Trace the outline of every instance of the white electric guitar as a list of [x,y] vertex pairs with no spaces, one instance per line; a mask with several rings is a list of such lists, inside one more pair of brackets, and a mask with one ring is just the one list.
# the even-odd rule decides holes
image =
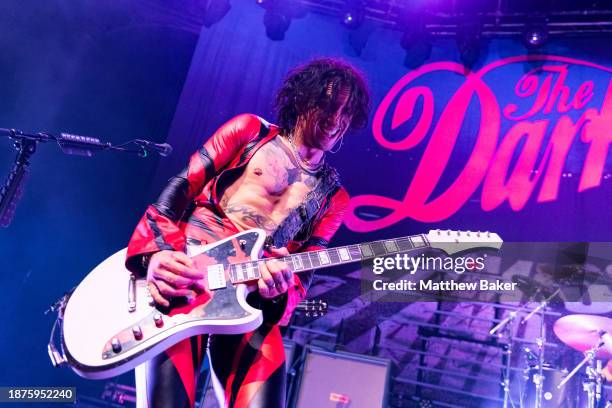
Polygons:
[[[168,311],[156,308],[146,288],[146,279],[137,278],[124,268],[126,249],[119,251],[101,263],[79,284],[71,295],[67,295],[59,308],[62,354],[50,342],[49,351],[53,363],[68,363],[74,371],[85,378],[100,379],[119,375],[150,359],[183,339],[200,334],[240,334],[256,329],[263,321],[262,312],[246,303],[247,293],[257,287],[246,284],[260,278],[259,264],[264,261],[259,259],[265,240],[265,231],[253,228],[206,246],[188,246],[186,253],[194,259],[197,268],[207,272],[203,282],[209,291],[200,295],[190,304],[183,298],[176,298]],[[383,256],[432,248],[440,249],[449,255],[470,249],[481,248],[500,249],[502,241],[497,234],[485,232],[464,232],[433,230],[426,234],[295,254],[282,258],[295,273]]]

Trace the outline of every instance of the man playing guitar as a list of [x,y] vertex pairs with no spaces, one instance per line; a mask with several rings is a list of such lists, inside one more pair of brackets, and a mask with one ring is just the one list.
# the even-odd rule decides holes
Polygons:
[[[273,257],[325,248],[341,224],[349,199],[334,169],[324,162],[325,153],[339,146],[346,131],[366,126],[369,110],[369,93],[361,74],[350,65],[334,59],[317,59],[290,72],[277,95],[278,127],[254,115],[244,114],[233,118],[214,133],[199,151],[192,155],[185,170],[171,179],[156,202],[149,206],[136,228],[128,246],[126,267],[133,272],[146,275],[149,292],[159,308],[171,308],[174,298],[192,300],[205,289],[197,282],[205,276],[184,252],[186,245],[212,243],[241,231],[256,227],[267,231],[269,247],[265,255]],[[305,296],[313,273],[293,276],[286,263],[270,260],[263,265],[257,289],[249,297],[249,302],[264,311],[264,322],[257,330],[241,335],[198,336],[181,341],[145,364],[146,378],[137,379],[137,386],[146,387],[146,400],[142,405],[154,407],[194,407],[197,376],[204,354],[209,352],[216,395],[228,407],[285,407],[285,377],[284,350],[278,324],[287,324],[294,308]]]

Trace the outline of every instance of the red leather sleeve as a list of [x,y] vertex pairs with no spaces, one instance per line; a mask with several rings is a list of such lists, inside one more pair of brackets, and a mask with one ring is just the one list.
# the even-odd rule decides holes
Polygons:
[[211,179],[215,176],[253,139],[259,134],[262,124],[257,115],[243,114],[232,119],[223,125],[204,143],[203,147],[190,157],[187,167],[178,175],[171,179],[156,202],[149,206],[137,225],[128,245],[126,261],[126,267],[133,272],[143,272],[140,260],[143,255],[163,250],[170,250],[183,251],[185,247],[185,234],[177,224],[186,207]]
[[[347,210],[350,198],[347,192],[344,188],[340,188],[331,198],[330,204],[326,211],[316,224],[311,237],[298,252],[302,252],[313,251],[327,248],[330,241],[337,231],[342,223]],[[288,288],[288,295],[287,304],[283,315],[279,322],[280,325],[287,325],[298,303],[306,298],[306,292],[311,283],[314,273],[306,273],[294,275],[295,281],[295,285]]]

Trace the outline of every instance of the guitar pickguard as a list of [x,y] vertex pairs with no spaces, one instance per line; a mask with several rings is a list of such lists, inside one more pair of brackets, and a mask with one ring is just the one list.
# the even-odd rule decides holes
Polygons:
[[[172,301],[170,308],[155,307],[151,313],[133,325],[125,328],[106,341],[102,354],[102,359],[107,359],[125,354],[146,340],[166,337],[168,332],[176,330],[183,326],[196,322],[209,322],[222,321],[230,325],[232,321],[237,321],[249,317],[253,311],[245,309],[246,291],[244,287],[240,290],[232,284],[229,278],[227,265],[234,263],[251,260],[253,255],[258,254],[261,247],[261,238],[260,233],[249,231],[209,245],[190,249],[197,269],[207,271],[209,267],[224,265],[225,287],[218,288],[198,295],[193,303],[189,303],[183,298],[177,298]],[[203,280],[208,289],[207,279]],[[138,334],[138,339],[135,335],[135,329]]]

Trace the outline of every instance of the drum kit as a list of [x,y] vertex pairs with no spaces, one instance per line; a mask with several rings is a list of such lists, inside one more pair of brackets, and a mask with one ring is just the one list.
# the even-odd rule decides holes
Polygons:
[[[561,389],[578,373],[585,367],[582,383],[583,390],[586,394],[586,408],[600,408],[604,403],[602,390],[604,381],[603,362],[612,360],[612,319],[603,316],[574,314],[565,316],[557,320],[554,325],[554,332],[561,341],[568,346],[584,354],[583,358],[555,388]],[[604,405],[612,407],[612,402]]]
[[[544,322],[544,311],[551,299],[557,295],[556,291],[520,320],[522,325],[537,313],[541,313],[540,335],[536,342],[537,348],[536,352],[526,349],[529,355],[528,360],[533,362],[524,371],[520,407],[527,408],[612,408],[612,401],[607,401],[604,395],[604,382],[612,380],[612,319],[601,315],[574,314],[561,317],[554,323],[553,330],[557,337],[567,346],[582,353],[585,357],[570,371],[563,368],[555,367],[545,363],[544,353],[546,344],[546,326]],[[516,407],[510,397],[510,360],[513,336],[507,331],[509,342],[506,348],[506,364],[504,372],[504,408]],[[499,338],[521,312],[527,312],[526,306],[512,312],[488,333],[492,335],[497,334]]]

